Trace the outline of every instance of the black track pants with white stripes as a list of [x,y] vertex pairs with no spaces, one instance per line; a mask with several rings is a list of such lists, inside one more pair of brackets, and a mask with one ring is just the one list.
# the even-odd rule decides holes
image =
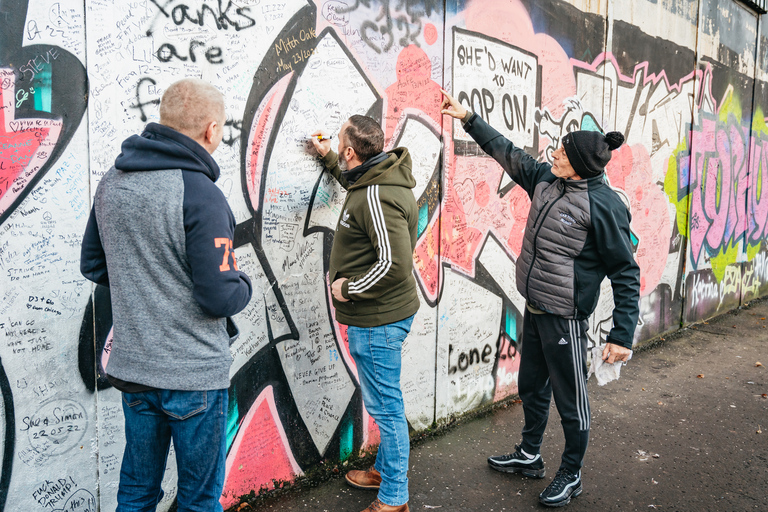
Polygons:
[[525,423],[522,435],[522,448],[526,453],[534,455],[539,453],[548,418],[552,393],[554,392],[555,402],[560,415],[565,438],[565,445],[561,465],[576,473],[581,469],[589,438],[590,411],[586,385],[586,375],[587,321],[570,320],[550,314],[535,314],[525,310],[519,376],[519,394],[523,404]]

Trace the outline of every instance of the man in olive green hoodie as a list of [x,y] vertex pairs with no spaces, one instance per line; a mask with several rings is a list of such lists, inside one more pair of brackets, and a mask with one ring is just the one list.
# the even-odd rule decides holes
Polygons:
[[379,426],[381,439],[375,465],[367,471],[349,471],[345,478],[351,486],[363,489],[378,489],[378,497],[364,512],[408,512],[408,481],[409,435],[400,383],[402,343],[408,334],[419,303],[412,267],[412,255],[417,235],[418,211],[412,190],[416,183],[411,171],[411,158],[406,148],[396,148],[388,152],[383,151],[384,135],[379,124],[370,117],[354,115],[340,128],[338,154],[332,151],[330,140],[321,132],[314,133],[311,139],[325,166],[348,192],[337,226],[331,252],[329,273],[337,322],[348,325],[349,348],[357,367],[364,404]]

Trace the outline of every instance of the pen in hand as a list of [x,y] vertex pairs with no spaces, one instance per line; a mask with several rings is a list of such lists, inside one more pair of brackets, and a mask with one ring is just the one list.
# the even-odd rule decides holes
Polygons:
[[308,136],[308,138],[311,142],[320,157],[324,157],[330,150],[332,135],[325,134],[321,131],[315,131]]

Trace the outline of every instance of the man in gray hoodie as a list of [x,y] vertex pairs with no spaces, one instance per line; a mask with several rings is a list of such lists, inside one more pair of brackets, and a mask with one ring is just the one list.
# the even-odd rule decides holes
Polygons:
[[82,245],[81,273],[92,282],[110,287],[113,318],[113,343],[106,369],[110,382],[123,393],[126,445],[121,468],[117,512],[154,511],[163,496],[161,485],[171,439],[175,449],[178,472],[178,511],[223,511],[219,501],[224,484],[230,355],[229,317],[245,308],[253,294],[249,278],[238,270],[233,251],[234,217],[223,193],[215,184],[220,170],[211,155],[221,142],[225,117],[223,96],[215,87],[199,79],[185,79],[168,86],[160,103],[160,123],[149,123],[142,134],[126,138],[114,165],[99,183]]

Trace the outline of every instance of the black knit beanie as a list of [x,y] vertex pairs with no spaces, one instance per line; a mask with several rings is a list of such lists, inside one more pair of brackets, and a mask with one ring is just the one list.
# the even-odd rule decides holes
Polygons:
[[619,132],[613,131],[604,135],[598,131],[582,131],[569,132],[563,138],[563,145],[569,161],[576,173],[582,178],[590,178],[603,173],[607,164],[611,160],[612,150],[619,148],[624,143],[624,136]]

